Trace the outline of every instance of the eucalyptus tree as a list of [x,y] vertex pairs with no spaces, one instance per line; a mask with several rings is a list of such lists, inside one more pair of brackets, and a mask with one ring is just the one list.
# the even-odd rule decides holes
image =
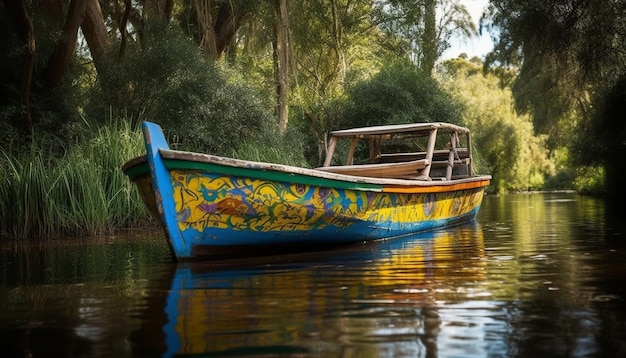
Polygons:
[[623,114],[623,104],[626,99],[622,84],[626,81],[626,39],[626,0],[602,1],[570,0],[545,1],[491,0],[486,25],[492,28],[497,40],[494,50],[487,58],[487,65],[514,66],[519,67],[519,74],[514,80],[513,87],[517,109],[531,114],[537,129],[542,132],[551,134],[553,143],[557,142],[566,121],[575,119],[576,123],[566,125],[578,127],[579,145],[572,148],[579,165],[599,164],[605,168],[607,190],[611,193],[610,198],[626,199],[626,188],[622,184],[625,171],[621,157],[626,149],[626,118]]
[[[310,0],[292,3],[292,12],[294,19],[291,24],[294,43],[294,58],[299,69],[298,74],[300,82],[314,95],[322,97],[342,91],[344,85],[350,70],[359,71],[356,67],[375,66],[376,57],[371,57],[375,48],[374,25],[371,18],[371,8],[370,1],[362,0],[355,1],[345,0]],[[369,58],[374,63],[364,64],[364,59]]]
[[[188,0],[182,2],[182,10],[178,18],[183,29],[196,41],[207,58],[220,61],[225,56],[231,60],[235,59],[243,43],[249,44],[255,42],[255,49],[264,48],[266,53],[270,53],[273,65],[273,72],[274,87],[276,94],[276,114],[278,118],[278,127],[281,134],[286,131],[288,120],[288,97],[290,86],[290,63],[291,55],[289,9],[287,0]],[[269,32],[270,36],[262,35],[258,37],[259,33],[267,34]],[[251,47],[247,46],[243,49],[249,51]],[[249,53],[243,56],[255,56]]]
[[468,38],[477,35],[477,29],[466,7],[457,0],[423,0],[419,1],[395,0],[381,0],[375,2],[376,20],[381,29],[396,40],[387,44],[392,44],[392,49],[400,55],[408,54],[415,63],[427,74],[431,74],[434,68],[436,60],[450,47],[450,43],[453,37]]
[[[109,56],[117,56],[118,62],[122,61],[129,39],[139,41],[143,36],[143,25],[146,19],[154,17],[163,20],[171,18],[173,0],[146,0],[134,2],[129,0],[111,0],[107,1],[89,0],[57,0],[45,1],[3,0],[0,11],[4,11],[7,20],[13,25],[6,33],[4,44],[8,49],[3,60],[9,63],[3,68],[10,73],[16,69],[16,62],[23,61],[23,65],[20,71],[20,98],[21,108],[14,111],[23,114],[23,119],[19,126],[26,132],[32,132],[34,127],[43,118],[54,117],[54,112],[61,112],[63,100],[52,99],[56,92],[63,92],[81,91],[80,86],[72,86],[72,82],[81,82],[81,74],[74,73],[68,75],[72,67],[84,67],[83,72],[89,72],[84,63],[91,59],[99,80],[104,80],[110,69]],[[81,64],[76,65],[79,32],[87,45]],[[31,98],[33,94],[43,97],[34,107],[39,113],[34,119],[31,110]],[[122,39],[117,53],[111,51],[116,38]],[[55,96],[73,98],[80,94],[74,93],[70,95],[60,93]],[[11,80],[3,78],[2,82],[9,88],[14,85]],[[60,128],[62,123],[54,123],[47,129]],[[11,105],[11,95],[5,95],[5,99]],[[61,117],[70,117],[65,113],[59,113]],[[3,115],[12,116],[7,109]],[[84,78],[93,74],[83,74]],[[134,34],[128,33],[131,28]],[[58,89],[64,85],[63,91]],[[74,69],[77,73],[82,70]]]
[[330,123],[339,113],[338,101],[342,99],[346,84],[369,76],[379,68],[384,59],[383,51],[379,45],[379,31],[373,22],[371,0],[310,0],[291,3],[291,28],[293,52],[293,63],[295,70],[292,106],[296,107],[300,116],[298,125],[315,140],[318,155],[322,155],[324,133],[329,130]]
[[192,36],[207,58],[216,60],[221,58],[228,49],[232,42],[240,26],[246,18],[253,15],[261,1],[231,0],[187,0],[180,3],[182,7],[178,19],[182,29]]

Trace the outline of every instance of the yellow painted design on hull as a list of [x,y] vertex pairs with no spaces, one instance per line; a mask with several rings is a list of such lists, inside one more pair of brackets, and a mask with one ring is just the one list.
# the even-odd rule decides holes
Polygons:
[[459,190],[453,192],[421,193],[387,193],[318,187],[309,185],[276,182],[254,179],[224,176],[196,171],[172,171],[171,175],[180,230],[194,229],[200,232],[207,228],[222,228],[263,232],[276,231],[296,231],[316,229],[322,229],[330,225],[341,228],[349,227],[357,222],[368,222],[396,224],[410,224],[427,220],[442,220],[467,213],[481,203],[483,192],[482,187]]

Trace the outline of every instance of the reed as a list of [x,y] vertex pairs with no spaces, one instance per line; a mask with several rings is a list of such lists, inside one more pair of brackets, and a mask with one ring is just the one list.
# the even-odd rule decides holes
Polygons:
[[130,127],[129,120],[112,120],[107,126],[97,127],[85,123],[85,128],[79,140],[72,144],[60,158],[44,151],[44,143],[33,144],[28,155],[17,157],[5,151],[0,151],[0,234],[19,238],[64,235],[87,235],[100,234],[124,227],[132,226],[149,219],[136,190],[120,170],[123,163],[130,158],[142,153],[142,142],[140,130]]
[[37,147],[33,146],[25,159],[21,161],[16,160],[8,153],[2,150],[2,168],[0,196],[0,213],[1,217],[0,224],[3,232],[16,236],[22,236],[24,232],[29,231],[47,232],[49,226],[45,223],[49,222],[44,206],[45,190],[48,179],[44,169],[46,165],[42,152]]

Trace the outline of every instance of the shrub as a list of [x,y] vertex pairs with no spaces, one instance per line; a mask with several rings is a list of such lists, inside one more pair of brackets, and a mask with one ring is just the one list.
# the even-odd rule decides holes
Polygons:
[[348,90],[349,101],[341,123],[336,123],[341,127],[349,127],[420,122],[439,122],[460,123],[461,117],[461,107],[448,93],[443,90],[435,80],[419,71],[413,64],[405,62],[395,62],[385,67],[369,81],[359,83]]
[[111,108],[115,111],[124,111],[134,118],[142,117],[160,124],[177,145],[186,149],[207,151],[217,154],[223,154],[238,148],[241,142],[251,137],[274,131],[276,124],[267,100],[254,91],[242,78],[238,78],[212,61],[204,59],[195,45],[174,28],[164,28],[150,31],[141,48],[135,47],[129,50],[122,64],[109,64],[113,72],[99,75],[102,79],[91,98],[91,104],[88,109],[92,117]]

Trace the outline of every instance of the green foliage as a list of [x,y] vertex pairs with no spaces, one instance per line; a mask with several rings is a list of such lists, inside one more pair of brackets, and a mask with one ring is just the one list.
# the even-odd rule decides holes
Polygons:
[[602,167],[594,166],[586,166],[584,167],[580,167],[576,169],[576,178],[574,181],[574,186],[577,192],[582,194],[597,195],[603,194],[606,192],[605,177],[604,169]]
[[[74,187],[68,185],[75,194],[87,178],[93,177],[94,185],[93,190],[81,189],[87,194],[92,193],[90,197],[86,195],[79,197],[90,210],[94,217],[101,215],[100,221],[104,224],[97,231],[105,231],[109,228],[123,227],[128,224],[132,224],[137,220],[146,220],[145,211],[134,186],[120,170],[121,166],[128,160],[145,152],[142,135],[138,127],[132,127],[129,119],[111,118],[106,126],[94,126],[87,123],[81,141],[71,148],[67,156],[63,157],[59,166],[64,167],[69,171],[78,171]],[[79,210],[80,201],[72,203],[66,201],[66,205],[74,205]],[[77,163],[85,163],[86,169],[82,170],[77,168]],[[95,198],[98,200],[95,205],[90,204]],[[81,226],[77,225],[74,230],[80,230]],[[70,178],[69,173],[63,177]],[[83,220],[88,224],[90,220]]]
[[445,62],[442,67],[442,80],[445,85],[464,106],[463,116],[464,122],[473,132],[474,146],[485,162],[481,170],[493,176],[492,186],[499,192],[538,189],[542,187],[546,176],[553,175],[555,169],[545,145],[546,136],[535,136],[532,123],[528,115],[519,116],[514,112],[512,95],[510,89],[501,87],[497,77],[491,74],[483,75],[480,65],[459,58]]
[[271,142],[261,142],[257,141],[245,142],[238,147],[238,149],[232,151],[229,156],[241,159],[260,162],[278,163],[286,165],[301,167],[306,167],[309,165],[303,155],[302,142],[280,140]]
[[78,91],[70,86],[63,86],[50,92],[42,93],[36,89],[31,92],[30,99],[30,111],[33,121],[33,131],[26,129],[26,111],[20,100],[20,89],[11,85],[0,90],[0,148],[22,151],[28,151],[31,139],[35,136],[39,138],[47,137],[51,145],[53,145],[55,150],[61,150],[57,144],[67,140],[71,135],[66,129],[80,118],[75,110],[74,100],[78,95]]
[[[432,61],[442,55],[450,46],[451,39],[455,37],[461,39],[470,38],[478,33],[470,14],[465,6],[454,0],[420,1],[395,0],[373,2],[373,13],[378,27],[385,36],[382,46],[392,51],[400,58],[408,56],[429,75],[432,70]],[[437,18],[436,28],[429,29],[429,20],[432,21]]]
[[596,105],[593,109],[591,116],[582,122],[580,127],[586,130],[579,131],[574,144],[575,152],[575,163],[582,166],[601,165],[604,169],[606,191],[611,194],[608,198],[616,204],[621,205],[626,199],[626,188],[624,184],[624,178],[626,174],[626,168],[624,164],[624,154],[626,150],[626,72],[616,82],[610,84],[602,91],[598,91],[593,101]]
[[561,147],[553,150],[550,156],[550,160],[554,163],[555,171],[553,175],[547,175],[543,188],[547,190],[574,190],[575,186],[574,182],[576,178],[576,172],[571,165],[571,156],[568,147]]
[[358,81],[348,89],[345,97],[338,97],[333,101],[323,102],[303,113],[304,120],[295,122],[297,133],[314,133],[305,138],[304,154],[311,166],[320,166],[325,156],[325,136],[332,130],[363,126],[436,121],[459,123],[461,106],[440,87],[436,81],[419,71],[415,65],[407,61],[397,61],[385,66],[376,74],[367,80]]
[[38,148],[32,148],[31,156],[20,162],[4,151],[1,152],[2,169],[0,185],[0,233],[5,233],[17,236],[25,236],[32,231],[46,232],[50,223],[47,213],[43,208],[43,201],[46,196],[45,189],[49,181],[47,176],[45,159]]
[[345,97],[339,97],[335,100],[319,104],[314,111],[301,114],[307,119],[298,122],[296,130],[302,133],[315,133],[306,139],[305,156],[312,167],[320,164],[324,157],[325,135],[332,130],[364,126],[421,122],[440,122],[461,123],[461,106],[430,77],[424,74],[413,64],[407,61],[396,61],[385,66],[376,74],[367,80],[358,81],[348,89]]
[[441,122],[460,123],[461,117],[461,107],[448,93],[443,90],[435,80],[419,71],[413,64],[402,61],[397,61],[385,66],[380,71],[368,81],[360,82],[348,90],[349,101],[343,117],[337,122],[333,124],[335,129],[349,127],[402,123],[425,122]]
[[225,153],[226,156],[253,161],[274,163],[302,167],[311,166],[304,156],[307,139],[306,132],[299,131],[292,127],[282,136],[275,131],[260,132],[246,138],[241,138],[237,146],[232,148]]
[[[606,164],[605,157],[619,163],[619,153],[623,153],[623,115],[618,112],[621,87],[613,86],[623,74],[624,44],[614,34],[623,33],[622,0],[604,6],[591,2],[577,2],[577,7],[542,2],[491,1],[496,16],[492,25],[504,30],[495,53],[499,61],[523,66],[497,68],[514,87],[517,103],[513,104],[510,91],[490,75],[483,77],[479,62],[453,61],[446,63],[445,88],[454,93],[453,98],[432,79],[419,73],[415,66],[422,53],[424,6],[405,1],[310,1],[290,3],[291,68],[290,121],[286,137],[277,134],[273,47],[275,18],[273,2],[217,1],[213,10],[232,7],[238,15],[237,33],[226,52],[226,62],[207,61],[198,50],[198,24],[193,4],[176,3],[169,27],[154,21],[145,11],[140,22],[134,20],[124,58],[119,60],[116,8],[103,8],[113,44],[103,55],[97,73],[85,47],[72,61],[61,87],[45,93],[38,81],[61,34],[58,21],[51,21],[36,2],[27,2],[36,30],[37,52],[30,108],[35,123],[34,132],[24,129],[25,108],[20,100],[25,51],[14,30],[0,32],[0,232],[23,236],[104,231],[147,218],[135,189],[118,170],[123,162],[142,151],[140,135],[135,129],[142,117],[162,125],[175,148],[202,151],[248,159],[304,166],[319,166],[325,150],[325,136],[329,130],[356,126],[423,121],[440,121],[465,124],[473,130],[480,171],[492,174],[497,191],[540,189],[548,176],[553,187],[565,186],[574,176],[595,171],[568,171],[569,156],[593,167]],[[468,35],[474,32],[465,9],[452,0],[439,3],[441,7],[437,51],[442,51],[455,30]],[[575,132],[578,122],[585,131],[578,145],[562,157],[560,152]],[[0,28],[13,28],[4,9],[0,5]],[[598,186],[582,179],[576,182],[579,188]],[[552,137],[535,136],[533,128],[544,130]],[[530,116],[516,116],[514,108],[527,110]],[[614,104],[599,105],[611,92]],[[104,113],[124,114],[120,120]],[[89,125],[80,118],[91,118]]]
[[290,8],[293,19],[290,24],[293,40],[294,61],[300,69],[295,73],[300,90],[304,92],[298,100],[305,103],[316,102],[322,97],[337,99],[343,91],[343,85],[352,78],[362,79],[361,74],[367,74],[379,65],[381,49],[378,45],[378,33],[373,28],[371,6],[366,2],[338,0],[330,4],[324,0],[290,2]]
[[[584,167],[604,166],[605,186],[611,200],[615,199],[619,202],[626,200],[626,188],[623,184],[624,173],[623,158],[625,131],[624,110],[626,71],[624,65],[626,60],[625,21],[626,1],[573,1],[566,0],[534,1],[491,0],[489,6],[491,22],[488,26],[492,26],[497,30],[499,39],[494,50],[488,57],[487,62],[519,66],[519,71],[514,87],[517,108],[532,114],[536,130],[550,135],[549,146],[571,145],[572,163]],[[563,135],[563,128],[577,136],[573,142],[568,135]],[[575,175],[588,172],[580,169]]]
[[111,108],[116,111],[124,111],[134,118],[141,117],[159,123],[180,146],[189,149],[202,149],[219,155],[237,148],[242,139],[273,131],[276,126],[267,100],[245,84],[241,77],[218,67],[216,63],[204,59],[194,44],[172,28],[161,29],[155,28],[144,42],[143,48],[130,48],[123,64],[110,64],[111,72],[101,75],[99,86],[91,96],[91,104],[88,109],[88,117],[93,117]]
[[371,2],[335,1],[330,4],[324,0],[290,2],[290,23],[293,51],[292,67],[293,67],[289,130],[302,134],[305,143],[305,155],[310,164],[314,166],[319,165],[324,153],[324,135],[342,113],[345,99],[345,88],[371,77],[388,57],[397,57],[380,44],[388,40],[378,30],[374,22]]
[[[51,30],[59,24],[48,18],[47,14],[37,14],[32,18],[36,31],[36,53],[29,96],[29,108],[33,123],[33,131],[35,136],[40,139],[44,137],[55,138],[62,142],[68,137],[66,126],[71,123],[77,121],[79,117],[75,109],[77,100],[81,94],[80,89],[70,81],[82,70],[75,60],[71,61],[65,76],[68,80],[61,86],[51,91],[43,91],[41,83],[41,75],[46,67],[50,54],[53,50],[59,35],[59,29]],[[29,144],[33,134],[26,124],[27,112],[22,99],[22,90],[25,62],[27,58],[26,46],[16,35],[13,24],[0,6],[0,26],[3,30],[0,35],[0,148],[13,151],[29,151]]]
[[131,128],[128,121],[116,120],[106,127],[91,127],[87,125],[80,137],[62,157],[58,158],[56,153],[43,150],[49,146],[44,142],[34,142],[28,154],[22,157],[16,157],[4,151],[0,152],[0,233],[18,237],[34,237],[54,235],[102,233],[149,219],[136,190],[119,169],[125,161],[141,153],[143,146],[140,131]]

